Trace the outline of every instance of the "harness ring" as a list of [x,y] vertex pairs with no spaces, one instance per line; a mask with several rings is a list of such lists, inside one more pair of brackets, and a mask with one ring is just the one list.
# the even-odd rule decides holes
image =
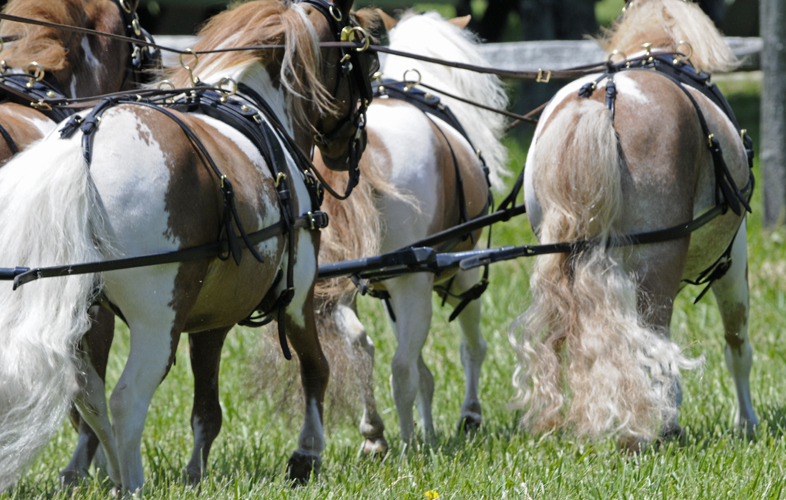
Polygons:
[[229,91],[224,93],[220,100],[222,102],[226,102],[228,98],[236,94],[237,90],[238,90],[238,86],[237,82],[233,79],[228,77],[223,77],[219,82],[217,86],[223,90],[223,86],[225,83],[229,83],[233,84],[233,88]]
[[[198,78],[194,78],[193,71],[197,66],[199,61],[198,56],[191,48],[187,48],[184,53],[180,53],[179,59],[181,66],[188,71],[193,87],[198,83]],[[183,56],[187,53],[191,54],[195,60],[192,66],[186,65],[183,60]]]
[[25,68],[25,72],[29,74],[29,80],[26,86],[30,89],[34,83],[39,82],[43,79],[45,75],[45,71],[41,65],[34,61],[28,64]]
[[370,44],[370,38],[368,34],[362,27],[358,26],[353,26],[351,29],[353,33],[356,32],[362,35],[364,43],[363,47],[358,48],[354,49],[359,53],[365,52],[369,48]]
[[[408,92],[411,88],[415,86],[420,85],[422,77],[421,73],[416,68],[412,68],[404,71],[403,79],[406,84],[404,88],[404,91]],[[409,72],[413,72],[417,74],[417,81],[413,82],[407,80],[407,75]]]
[[613,62],[612,60],[614,56],[619,55],[624,59],[622,61],[627,60],[627,56],[624,52],[620,51],[622,50],[614,49],[609,55],[607,59],[609,62]]
[[688,60],[692,57],[693,53],[693,49],[690,43],[684,40],[680,40],[675,44],[674,49],[675,52],[679,52],[679,46],[686,46],[688,49],[688,54],[686,55],[681,53],[677,56],[675,56],[673,63],[677,64],[682,61]]
[[164,80],[160,82],[158,86],[159,89],[163,89],[163,87],[167,85],[173,89],[177,88],[175,86],[171,81],[168,80]]
[[337,9],[334,9],[334,4],[331,3],[328,10],[333,19],[337,21],[337,22],[341,22],[343,18],[343,15],[341,11]]
[[128,14],[132,13],[132,9],[126,4],[126,0],[119,0],[119,3],[125,12],[130,13]]

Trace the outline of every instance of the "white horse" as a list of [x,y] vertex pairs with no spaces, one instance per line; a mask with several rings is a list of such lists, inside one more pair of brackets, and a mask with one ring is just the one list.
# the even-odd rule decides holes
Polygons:
[[[371,256],[399,249],[459,223],[461,210],[458,191],[463,189],[469,219],[485,214],[488,198],[488,186],[478,152],[484,156],[492,185],[499,188],[506,172],[506,150],[500,142],[505,120],[499,115],[441,95],[466,132],[473,146],[455,129],[438,117],[428,115],[412,105],[394,98],[377,98],[368,110],[368,146],[361,162],[362,180],[351,197],[343,202],[327,199],[324,206],[331,218],[330,226],[323,232],[320,259],[321,264]],[[479,283],[478,270],[450,274],[417,273],[371,284],[372,289],[389,293],[390,319],[398,344],[392,363],[392,387],[400,424],[401,437],[405,442],[414,438],[413,407],[416,400],[425,437],[434,434],[431,404],[434,388],[433,377],[421,355],[429,331],[432,314],[431,290],[448,295],[447,302],[455,307],[461,300],[456,297]],[[368,453],[385,453],[384,424],[375,407],[372,378],[374,345],[356,314],[355,289],[347,279],[317,283],[317,296],[320,301],[318,323],[322,338],[337,331],[351,345],[361,382],[364,413],[359,427],[365,439],[363,449]],[[390,48],[428,56],[486,66],[487,62],[479,52],[477,39],[464,28],[468,18],[445,21],[436,12],[419,15],[407,13],[390,32]],[[496,77],[388,55],[382,68],[385,78],[417,80],[415,69],[420,73],[422,82],[484,105],[504,109],[508,103],[500,82]],[[466,389],[458,426],[475,427],[482,421],[478,384],[487,346],[480,330],[481,302],[473,299],[458,316],[463,334],[461,357],[466,377]],[[455,251],[475,248],[478,234],[472,240],[456,241]],[[338,182],[339,177],[322,167],[323,175]],[[452,151],[464,185],[458,185]]]
[[[725,328],[727,365],[734,379],[737,396],[736,424],[750,431],[758,422],[751,403],[749,380],[752,358],[748,334],[748,297],[746,231],[743,194],[725,188],[750,186],[748,161],[739,130],[721,108],[694,87],[676,84],[660,72],[634,69],[613,74],[617,97],[611,112],[605,99],[610,80],[594,74],[562,88],[543,112],[526,160],[525,197],[529,221],[543,244],[597,238],[600,242],[572,253],[538,256],[531,279],[533,302],[511,329],[511,338],[521,358],[515,379],[526,427],[539,432],[562,429],[593,438],[616,434],[632,444],[660,433],[680,434],[677,411],[681,398],[678,370],[697,366],[697,362],[686,358],[668,336],[674,300],[684,280],[696,280],[704,270],[728,269],[712,285]],[[687,54],[695,67],[706,72],[729,70],[737,60],[712,23],[695,4],[678,0],[635,0],[605,39],[606,48],[637,56],[644,43],[655,54],[677,50]],[[658,230],[684,224],[720,205],[731,208],[688,237],[622,249],[606,247],[606,241],[640,232]],[[713,161],[712,142],[719,142],[729,174],[718,174],[719,161]],[[664,62],[667,69],[680,63],[670,58]]]

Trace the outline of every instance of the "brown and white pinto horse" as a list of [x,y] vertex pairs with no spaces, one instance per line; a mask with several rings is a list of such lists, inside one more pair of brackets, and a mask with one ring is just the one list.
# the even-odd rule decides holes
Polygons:
[[[79,98],[119,91],[125,83],[130,83],[128,63],[131,53],[130,43],[105,37],[88,35],[66,30],[7,21],[3,21],[0,27],[0,37],[20,37],[14,42],[6,43],[0,57],[8,68],[3,72],[22,73],[30,63],[38,63],[47,75],[51,75],[67,97]],[[115,0],[11,0],[3,10],[4,14],[67,25],[92,29],[119,35],[127,35],[120,4]],[[34,108],[12,102],[5,102],[0,105],[0,124],[10,135],[17,148],[21,151],[53,129],[56,123]],[[0,140],[0,164],[13,155],[13,147],[5,140]],[[132,12],[136,11],[137,0],[126,0],[124,4]]]
[[[730,269],[712,285],[725,328],[727,365],[735,381],[738,405],[735,423],[751,432],[757,421],[751,402],[748,378],[752,361],[748,332],[748,291],[745,217],[730,210],[689,236],[660,243],[617,249],[605,246],[611,238],[672,227],[690,221],[716,206],[716,175],[708,142],[691,99],[672,81],[654,71],[629,70],[613,74],[617,92],[614,115],[605,104],[605,79],[589,98],[579,97],[579,89],[600,75],[587,76],[559,90],[542,115],[527,157],[525,184],[526,211],[541,243],[599,238],[601,243],[579,252],[537,257],[531,279],[532,303],[510,330],[521,361],[514,380],[525,427],[537,432],[563,430],[591,438],[616,434],[627,442],[650,439],[658,433],[679,434],[678,409],[682,397],[678,378],[680,369],[695,367],[700,361],[687,359],[670,339],[673,300],[682,287],[682,280],[694,280],[730,249]],[[652,52],[689,51],[686,41],[692,48],[691,63],[706,73],[731,69],[737,61],[717,30],[696,4],[679,0],[634,0],[604,40],[606,51],[619,50],[631,57],[641,54],[642,44],[652,43]],[[749,168],[740,133],[722,110],[701,93],[686,85],[722,149],[731,176],[740,188],[748,183]]]
[[[488,208],[488,184],[478,152],[486,159],[492,184],[501,188],[501,179],[506,173],[506,150],[500,141],[506,121],[499,115],[444,96],[441,101],[450,108],[466,132],[472,144],[448,123],[402,100],[379,98],[368,109],[368,147],[361,161],[362,178],[353,195],[344,202],[326,198],[325,206],[332,223],[323,231],[320,264],[373,256],[401,248],[461,222],[461,189],[469,219],[483,215]],[[402,440],[409,441],[414,437],[413,406],[417,402],[424,437],[431,438],[434,433],[431,405],[434,388],[433,377],[421,354],[429,332],[432,313],[431,291],[436,289],[454,307],[461,301],[456,297],[480,282],[478,270],[442,274],[416,273],[373,284],[371,288],[389,293],[390,319],[398,344],[392,363],[391,380]],[[360,430],[365,439],[362,447],[366,453],[386,453],[388,446],[383,435],[385,426],[376,409],[373,384],[374,344],[357,316],[356,290],[348,278],[317,283],[316,291],[319,303],[318,323],[322,339],[338,334],[351,348],[354,368],[359,375],[363,408]],[[408,12],[389,33],[391,49],[486,66],[475,36],[464,29],[469,17],[444,21],[436,12],[417,15]],[[427,84],[487,106],[504,109],[508,102],[498,77],[459,70],[388,55],[383,65],[383,76],[400,81],[407,70],[416,69]],[[481,408],[478,389],[481,368],[487,346],[480,330],[481,302],[473,299],[457,317],[462,330],[461,358],[466,378],[466,390],[458,421],[459,428],[477,427],[481,422]],[[473,238],[455,242],[454,251],[469,250],[476,246],[479,231]],[[316,166],[333,183],[339,182],[338,177],[316,161]],[[463,183],[462,188],[456,177],[457,166]],[[416,72],[409,71],[406,76],[412,80]]]
[[[111,477],[127,492],[140,489],[144,481],[140,447],[145,418],[154,391],[169,370],[181,332],[198,332],[205,339],[222,339],[235,323],[245,318],[267,297],[275,298],[286,287],[286,280],[274,280],[279,269],[294,266],[294,294],[285,317],[287,335],[301,362],[306,412],[298,447],[288,462],[291,478],[306,479],[318,464],[323,445],[322,402],[329,372],[314,327],[313,292],[319,234],[305,229],[296,231],[294,241],[278,235],[255,246],[264,264],[247,255],[240,263],[209,258],[189,262],[45,280],[12,291],[9,285],[0,290],[0,490],[8,487],[58,428],[70,398],[74,397],[82,415],[97,434],[106,453]],[[62,140],[53,134],[16,157],[0,170],[0,205],[2,265],[50,265],[101,260],[177,250],[214,242],[220,233],[222,205],[217,182],[174,119],[147,107],[124,104],[105,111],[95,133],[90,165],[83,155],[81,133]],[[322,55],[317,43],[337,39],[326,17],[311,5],[263,0],[246,3],[215,17],[203,30],[195,50],[283,44],[285,49],[215,53],[202,57],[200,79],[213,86],[228,77],[260,94],[302,149],[309,150],[314,132],[329,133],[354,109],[347,80],[336,70],[341,53],[335,48]],[[249,233],[281,220],[275,180],[261,152],[242,133],[209,116],[173,112],[192,132],[234,186],[238,217]],[[88,308],[98,296],[114,306],[130,325],[131,353],[110,401],[113,421],[110,425],[102,379],[76,346],[89,325]],[[292,207],[297,216],[313,210],[304,179],[290,157]],[[176,85],[190,85],[188,70],[178,69],[169,78]],[[346,20],[352,1],[348,0],[335,6]],[[293,245],[295,259],[289,263],[286,245]]]
[[[22,73],[29,63],[35,62],[56,82],[66,97],[75,98],[86,97],[118,91],[135,83],[141,74],[129,66],[132,49],[129,43],[99,36],[92,36],[66,30],[6,21],[0,25],[0,36],[18,38],[14,41],[6,44],[0,55],[6,67],[4,73]],[[4,14],[96,30],[119,35],[128,35],[124,18],[132,18],[137,8],[137,0],[11,0],[3,10]],[[19,150],[23,150],[55,128],[57,123],[33,107],[10,101],[0,103],[0,125],[9,136],[0,140],[0,166]],[[74,409],[70,417],[81,436],[74,458],[61,474],[67,483],[85,476],[85,471],[98,446],[98,439]],[[101,360],[111,344],[114,327],[114,315],[108,310],[96,307],[91,310],[94,320],[87,335],[92,342],[93,365],[103,378],[106,366]],[[124,16],[121,8],[129,14]]]

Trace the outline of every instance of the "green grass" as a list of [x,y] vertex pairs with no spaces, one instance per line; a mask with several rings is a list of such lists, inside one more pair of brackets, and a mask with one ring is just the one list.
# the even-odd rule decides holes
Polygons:
[[[761,191],[755,192],[749,226],[751,297],[750,331],[755,352],[752,378],[753,402],[762,423],[754,440],[747,440],[733,430],[734,389],[723,360],[723,337],[719,315],[711,296],[692,306],[699,289],[690,287],[677,300],[673,322],[674,336],[680,343],[707,357],[704,371],[684,375],[685,398],[681,418],[687,437],[634,457],[620,454],[612,440],[587,445],[564,436],[535,437],[517,430],[518,414],[507,409],[515,360],[507,339],[508,326],[527,303],[530,260],[517,260],[494,265],[489,290],[483,297],[483,332],[490,345],[481,381],[485,426],[472,438],[456,437],[454,428],[463,394],[463,379],[458,350],[460,335],[457,324],[447,324],[448,311],[435,306],[436,311],[423,357],[436,376],[434,410],[437,439],[435,445],[406,450],[398,440],[398,422],[387,383],[395,341],[377,300],[361,299],[361,315],[377,345],[376,385],[379,408],[385,420],[392,453],[383,461],[358,456],[360,440],[355,419],[329,416],[321,477],[306,487],[292,490],[283,478],[287,457],[295,447],[300,421],[279,412],[273,395],[257,395],[256,365],[262,357],[264,331],[238,328],[230,335],[223,356],[221,380],[224,427],[212,451],[209,472],[200,494],[181,485],[181,472],[190,454],[191,436],[189,421],[192,387],[186,341],[181,342],[175,366],[154,397],[144,436],[143,455],[148,483],[147,498],[175,499],[196,498],[400,498],[422,499],[427,490],[437,491],[440,498],[777,498],[786,496],[786,445],[783,438],[786,421],[786,347],[779,342],[786,309],[786,233],[761,230]],[[75,433],[65,425],[17,487],[0,498],[106,498],[108,483],[93,479],[72,492],[57,491],[57,474],[75,446]],[[758,137],[759,79],[726,77],[721,82],[743,126]],[[525,218],[495,228],[495,245],[518,244],[534,241]],[[128,332],[119,326],[109,370],[110,386],[117,380],[128,351]],[[509,142],[514,169],[521,168],[526,143]]]

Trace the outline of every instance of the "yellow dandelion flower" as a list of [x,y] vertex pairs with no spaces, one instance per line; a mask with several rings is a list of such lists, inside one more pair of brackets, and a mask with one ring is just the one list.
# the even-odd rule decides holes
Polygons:
[[424,495],[427,499],[432,500],[439,499],[439,495],[437,491],[433,490],[429,490],[424,493]]

